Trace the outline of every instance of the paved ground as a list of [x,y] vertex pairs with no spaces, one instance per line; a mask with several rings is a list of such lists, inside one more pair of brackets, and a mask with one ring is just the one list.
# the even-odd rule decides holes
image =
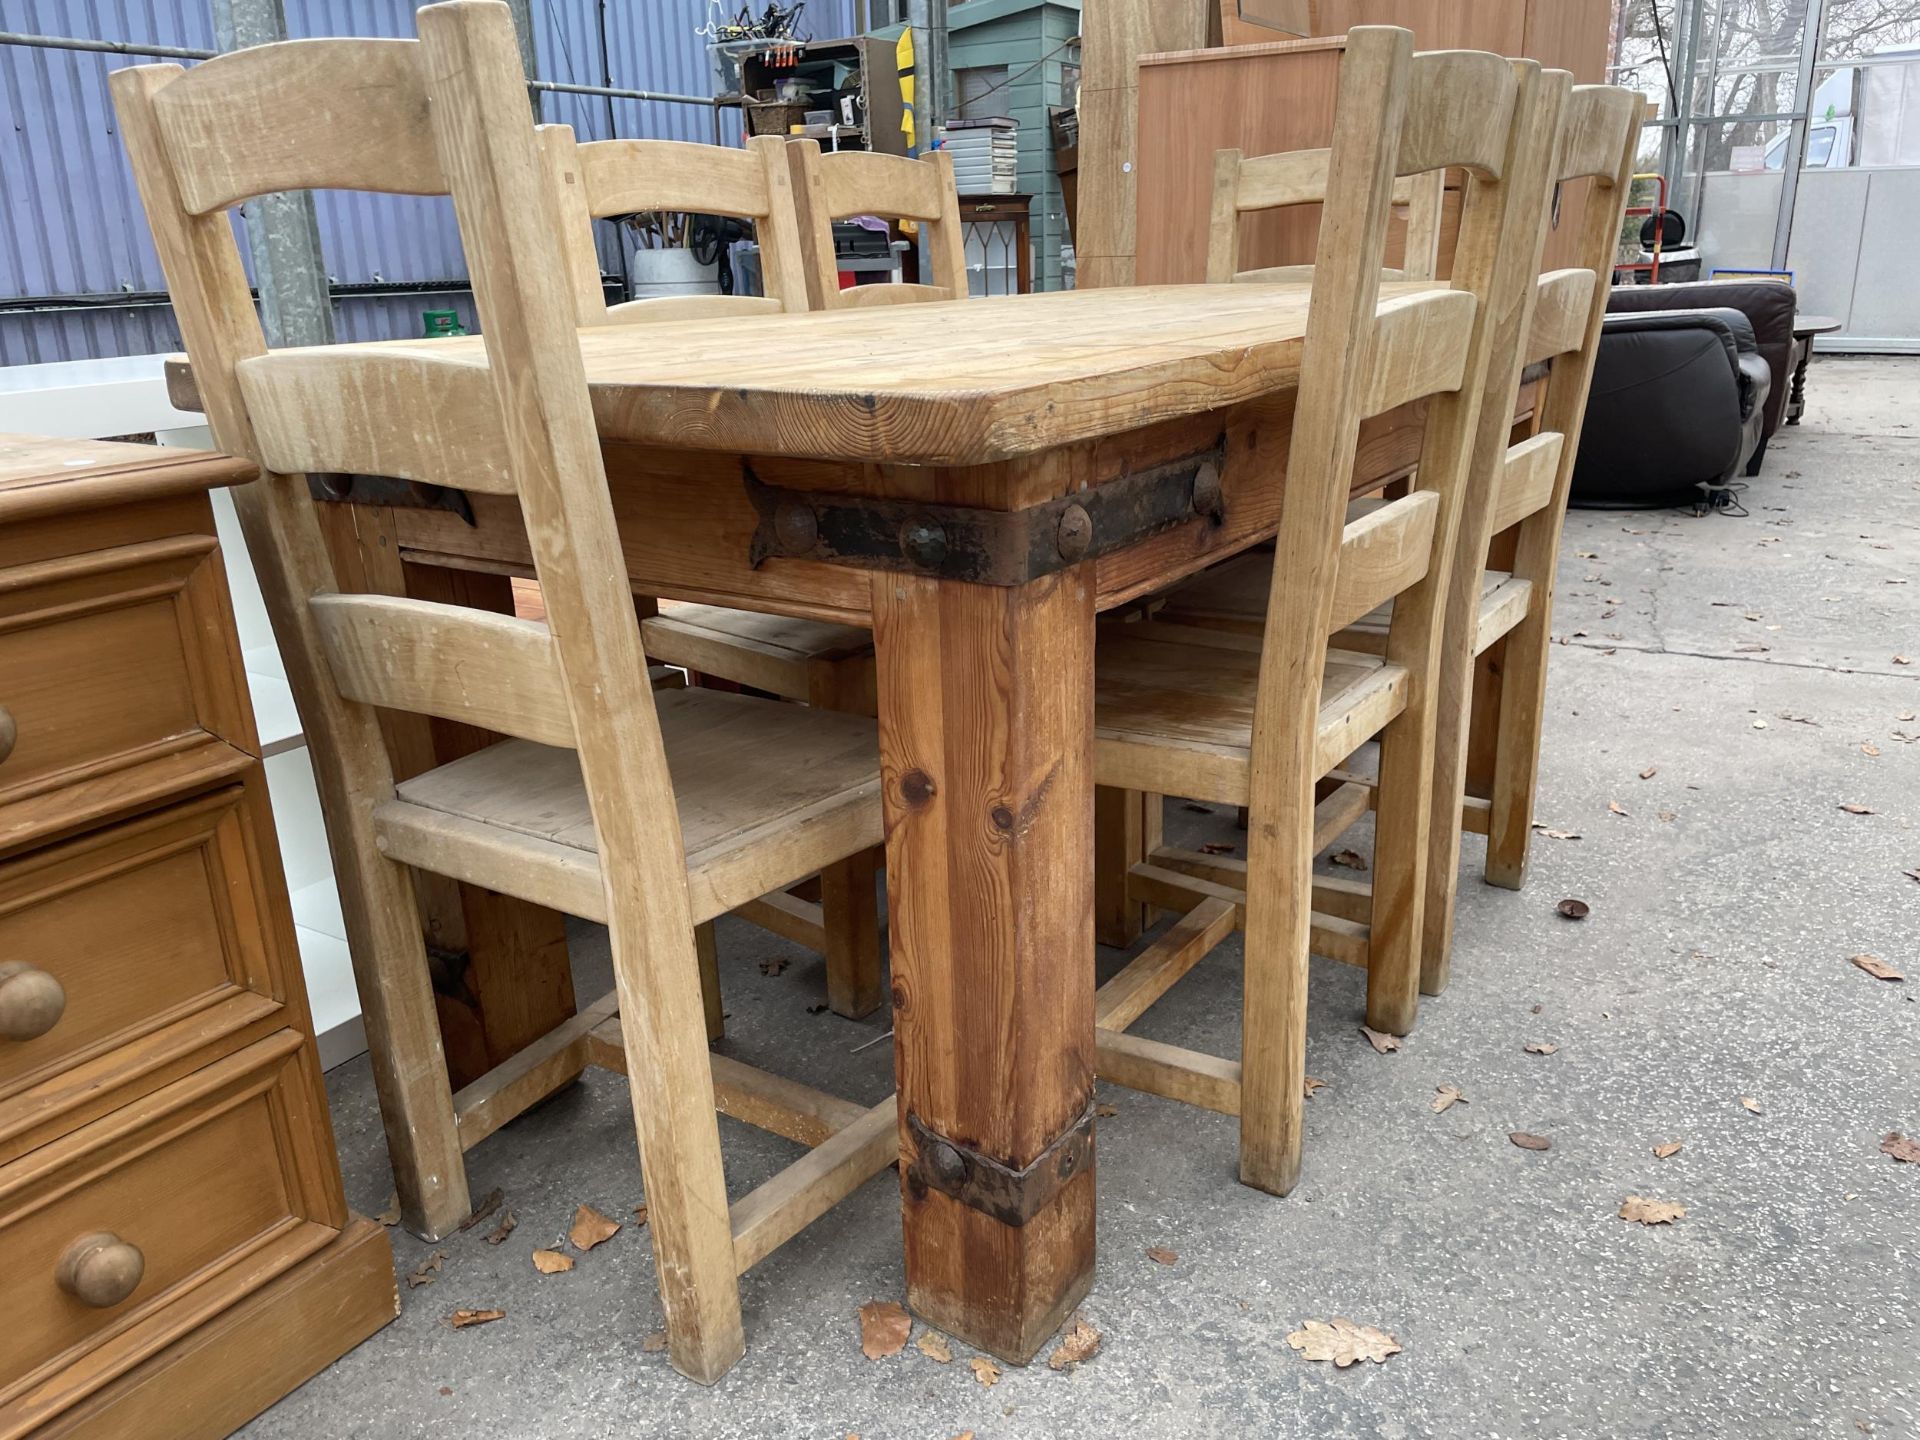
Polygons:
[[[471,1159],[476,1195],[501,1186],[521,1226],[496,1249],[476,1230],[449,1241],[438,1280],[404,1295],[400,1320],[246,1430],[248,1437],[948,1436],[1679,1437],[1920,1437],[1920,1170],[1879,1153],[1883,1134],[1920,1129],[1920,885],[1903,873],[1920,865],[1920,597],[1920,362],[1822,360],[1813,368],[1808,424],[1782,434],[1742,518],[1576,513],[1568,528],[1540,815],[1580,840],[1538,840],[1531,884],[1517,895],[1480,885],[1470,839],[1453,984],[1398,1055],[1376,1055],[1358,1034],[1360,975],[1315,962],[1309,1071],[1328,1082],[1310,1103],[1306,1179],[1285,1202],[1237,1186],[1231,1121],[1102,1087],[1118,1112],[1100,1124],[1100,1261],[1086,1316],[1106,1337],[1100,1355],[1074,1373],[1010,1371],[992,1388],[915,1350],[873,1363],[857,1347],[857,1306],[902,1294],[895,1189],[885,1176],[745,1278],[748,1356],[719,1386],[703,1391],[642,1346],[660,1322],[645,1231],[628,1228],[561,1277],[535,1274],[529,1252],[556,1241],[583,1200],[622,1218],[642,1197],[622,1081],[597,1076],[483,1145]],[[805,1014],[823,988],[817,961],[748,927],[722,927],[731,1051],[869,1102],[887,1094],[888,1046],[850,1053],[885,1027]],[[1237,946],[1223,947],[1140,1025],[1141,1034],[1237,1054]],[[330,1077],[350,1201],[376,1213],[391,1189],[364,1062]],[[1405,1349],[1385,1365],[1338,1372],[1294,1355],[1283,1338],[1304,1319],[1339,1315],[1390,1329]],[[785,1162],[792,1148],[725,1121],[731,1183],[742,1191]],[[1629,1193],[1685,1204],[1678,1224],[1650,1230],[1615,1217]],[[1238,841],[1231,819],[1173,805],[1183,838]],[[1882,955],[1915,977],[1905,986],[1873,980],[1847,962],[1859,951]],[[456,1307],[505,1307],[504,1322],[456,1333],[443,1320]],[[580,932],[580,967],[600,994],[599,937]],[[431,1249],[394,1230],[398,1270],[411,1271]],[[1469,1098],[1438,1116],[1428,1104],[1443,1083]],[[1553,913],[1567,895],[1593,906],[1580,925]],[[1509,1144],[1515,1129],[1551,1137],[1546,1154]],[[756,962],[777,953],[795,962],[773,979]]]

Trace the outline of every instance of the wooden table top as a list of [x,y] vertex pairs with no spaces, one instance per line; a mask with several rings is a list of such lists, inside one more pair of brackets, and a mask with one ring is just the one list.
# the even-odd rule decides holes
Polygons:
[[247,482],[258,473],[252,463],[214,452],[133,443],[81,440],[0,433],[0,524],[56,513],[86,509]]
[[[1246,285],[1093,290],[894,306],[849,312],[759,315],[590,328],[580,336],[599,427],[604,439],[688,449],[840,460],[962,465],[989,463],[1206,411],[1296,385],[1310,286]],[[330,347],[414,353],[485,363],[479,336]],[[1383,308],[1407,303],[1434,285],[1398,282],[1382,286]]]

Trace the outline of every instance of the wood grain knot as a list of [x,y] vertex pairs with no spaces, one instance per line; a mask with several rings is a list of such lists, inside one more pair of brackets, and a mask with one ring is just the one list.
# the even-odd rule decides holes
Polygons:
[[921,808],[929,802],[936,792],[934,781],[925,771],[916,768],[905,773],[900,782],[900,791],[903,802],[910,808]]

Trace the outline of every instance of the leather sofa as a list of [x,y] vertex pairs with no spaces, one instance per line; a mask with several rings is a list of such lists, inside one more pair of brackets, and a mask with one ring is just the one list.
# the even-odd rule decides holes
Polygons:
[[1573,505],[1591,508],[1632,508],[1721,501],[1736,474],[1757,475],[1767,439],[1783,418],[1794,356],[1792,287],[1772,282],[1711,282],[1703,284],[1616,289],[1610,296],[1570,498]]

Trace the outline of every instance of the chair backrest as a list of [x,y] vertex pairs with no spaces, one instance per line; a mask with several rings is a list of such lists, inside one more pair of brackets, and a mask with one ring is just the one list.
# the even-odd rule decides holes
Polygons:
[[[969,293],[954,171],[950,154],[939,149],[917,159],[864,151],[823,154],[815,140],[799,140],[787,145],[793,169],[793,187],[801,209],[800,224],[810,305],[815,309],[839,309],[934,300],[965,299]],[[932,283],[839,287],[831,222],[859,215],[916,222],[926,233]]]
[[[1246,158],[1238,149],[1221,149],[1215,153],[1206,279],[1210,283],[1298,281],[1313,278],[1312,264],[1240,269],[1241,217],[1246,214],[1325,202],[1330,150],[1321,148]],[[1438,169],[1425,175],[1397,177],[1393,192],[1393,205],[1406,211],[1403,265],[1385,270],[1388,279],[1432,280],[1438,273],[1446,172]]]
[[[588,325],[760,312],[799,312],[809,307],[790,169],[783,140],[774,136],[750,137],[744,149],[663,140],[620,139],[578,143],[570,125],[548,125],[537,128],[579,324]],[[685,212],[753,221],[760,259],[764,296],[720,295],[645,298],[608,307],[591,229],[593,220],[645,212]]]
[[[116,109],[208,417],[221,447],[259,461],[265,474],[235,497],[316,760],[334,844],[371,843],[365,810],[393,793],[376,708],[431,714],[578,751],[599,833],[607,887],[642,885],[663,937],[690,928],[676,811],[602,462],[556,229],[547,205],[510,12],[495,0],[454,0],[418,11],[419,40],[305,40],[224,54],[188,72],[170,64],[124,69],[111,78]],[[268,351],[249,294],[228,209],[264,192],[317,187],[451,195],[483,329],[480,345],[458,340]],[[305,474],[330,471],[372,473],[519,497],[548,613],[547,624],[385,595],[340,593]]]

